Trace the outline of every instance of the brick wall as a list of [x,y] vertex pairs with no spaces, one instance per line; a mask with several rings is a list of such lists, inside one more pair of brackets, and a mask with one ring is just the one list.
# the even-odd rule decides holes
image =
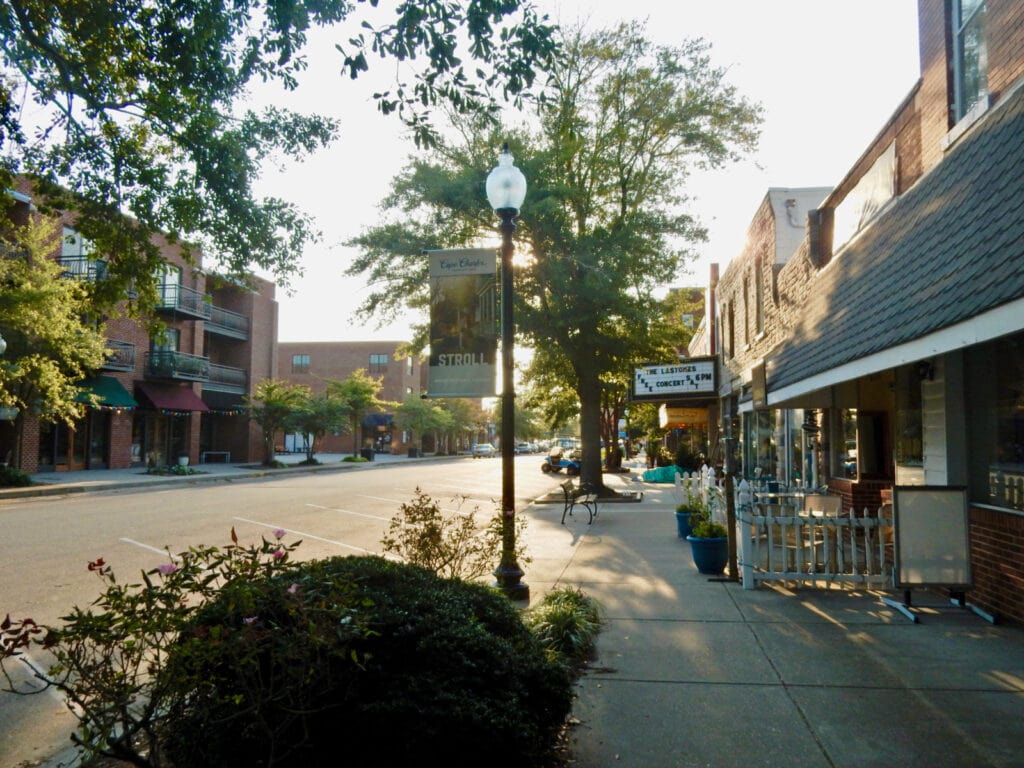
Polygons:
[[999,98],[1024,75],[1024,5],[1019,0],[987,0],[986,9],[987,16],[988,58],[990,65],[988,75],[988,86],[990,93]]
[[109,469],[125,469],[131,466],[132,423],[133,415],[131,411],[119,413],[112,413],[110,421],[110,441],[108,463]]
[[[408,389],[418,395],[422,390],[421,364],[418,358],[414,358],[411,374],[407,359],[395,360],[395,351],[405,342],[395,341],[361,341],[356,342],[286,342],[278,344],[278,379],[292,383],[308,385],[315,393],[324,390],[327,380],[341,381],[358,369],[366,369],[369,376],[383,380],[378,399],[399,403],[405,399]],[[320,443],[318,451],[328,453],[347,453],[353,450],[353,435],[328,435]],[[309,354],[310,365],[307,372],[292,372],[292,359],[295,354]],[[387,356],[387,366],[385,371],[370,370],[370,354]],[[410,444],[400,442],[401,431],[393,430],[392,450],[398,452],[406,450]]]
[[970,511],[970,555],[974,587],[968,594],[969,601],[1007,621],[1024,626],[1024,515],[972,507]]

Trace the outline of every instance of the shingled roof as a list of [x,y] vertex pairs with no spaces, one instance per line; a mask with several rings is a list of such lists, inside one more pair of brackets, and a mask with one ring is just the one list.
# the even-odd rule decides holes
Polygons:
[[[767,384],[770,392],[961,322],[1013,300],[1024,297],[1024,88],[1020,88],[982,123],[959,141],[948,157],[889,207],[874,223],[817,275],[793,334],[768,357]],[[1024,316],[1017,328],[1007,328],[1008,333],[1024,327]]]

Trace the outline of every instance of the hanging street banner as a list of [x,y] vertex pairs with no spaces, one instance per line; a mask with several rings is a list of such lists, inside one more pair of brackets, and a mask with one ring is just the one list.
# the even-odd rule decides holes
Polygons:
[[715,373],[716,367],[716,357],[704,357],[702,358],[682,358],[676,362],[668,364],[648,364],[634,370],[630,396],[631,401],[699,401],[714,397],[717,390]]
[[493,397],[496,393],[496,366],[498,338],[500,334],[497,295],[497,249],[451,249],[426,251],[430,258],[429,271],[431,301],[430,316],[430,350],[427,393],[429,397]]

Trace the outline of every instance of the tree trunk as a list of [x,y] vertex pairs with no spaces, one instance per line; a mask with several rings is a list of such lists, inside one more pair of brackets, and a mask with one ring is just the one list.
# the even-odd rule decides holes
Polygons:
[[275,437],[276,430],[264,433],[264,443],[265,455],[263,463],[264,465],[268,466],[272,465],[276,457],[276,453],[274,449]]
[[598,489],[602,493],[608,492],[603,483],[601,454],[600,415],[601,410],[600,393],[600,383],[596,367],[585,363],[577,367],[578,385],[577,393],[580,401],[580,420],[582,449],[580,482]]

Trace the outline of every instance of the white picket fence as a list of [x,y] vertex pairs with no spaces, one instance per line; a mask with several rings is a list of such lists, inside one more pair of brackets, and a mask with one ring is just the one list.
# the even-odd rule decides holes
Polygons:
[[676,505],[697,501],[710,510],[711,518],[725,525],[726,521],[726,509],[724,491],[716,477],[714,469],[704,465],[701,469],[690,473],[684,472],[675,474],[675,485],[674,498]]
[[736,491],[736,531],[738,567],[744,588],[753,589],[761,581],[788,580],[811,582],[848,582],[874,586],[892,586],[892,521],[882,508],[871,515],[866,508],[861,517],[846,513],[833,516],[816,516],[808,514],[799,503],[762,503],[754,500],[754,494],[747,481],[742,481]]
[[[891,513],[884,508],[871,512],[865,508],[859,517],[848,512],[837,515],[819,516],[809,515],[797,500],[769,503],[754,500],[754,490],[745,479],[735,489],[737,561],[744,588],[753,589],[761,582],[782,580],[831,583],[844,582],[883,587],[892,585],[893,550]],[[722,523],[727,523],[725,490],[712,469],[706,467],[691,473],[676,473],[674,498],[676,505],[697,500],[710,509],[712,518]]]

